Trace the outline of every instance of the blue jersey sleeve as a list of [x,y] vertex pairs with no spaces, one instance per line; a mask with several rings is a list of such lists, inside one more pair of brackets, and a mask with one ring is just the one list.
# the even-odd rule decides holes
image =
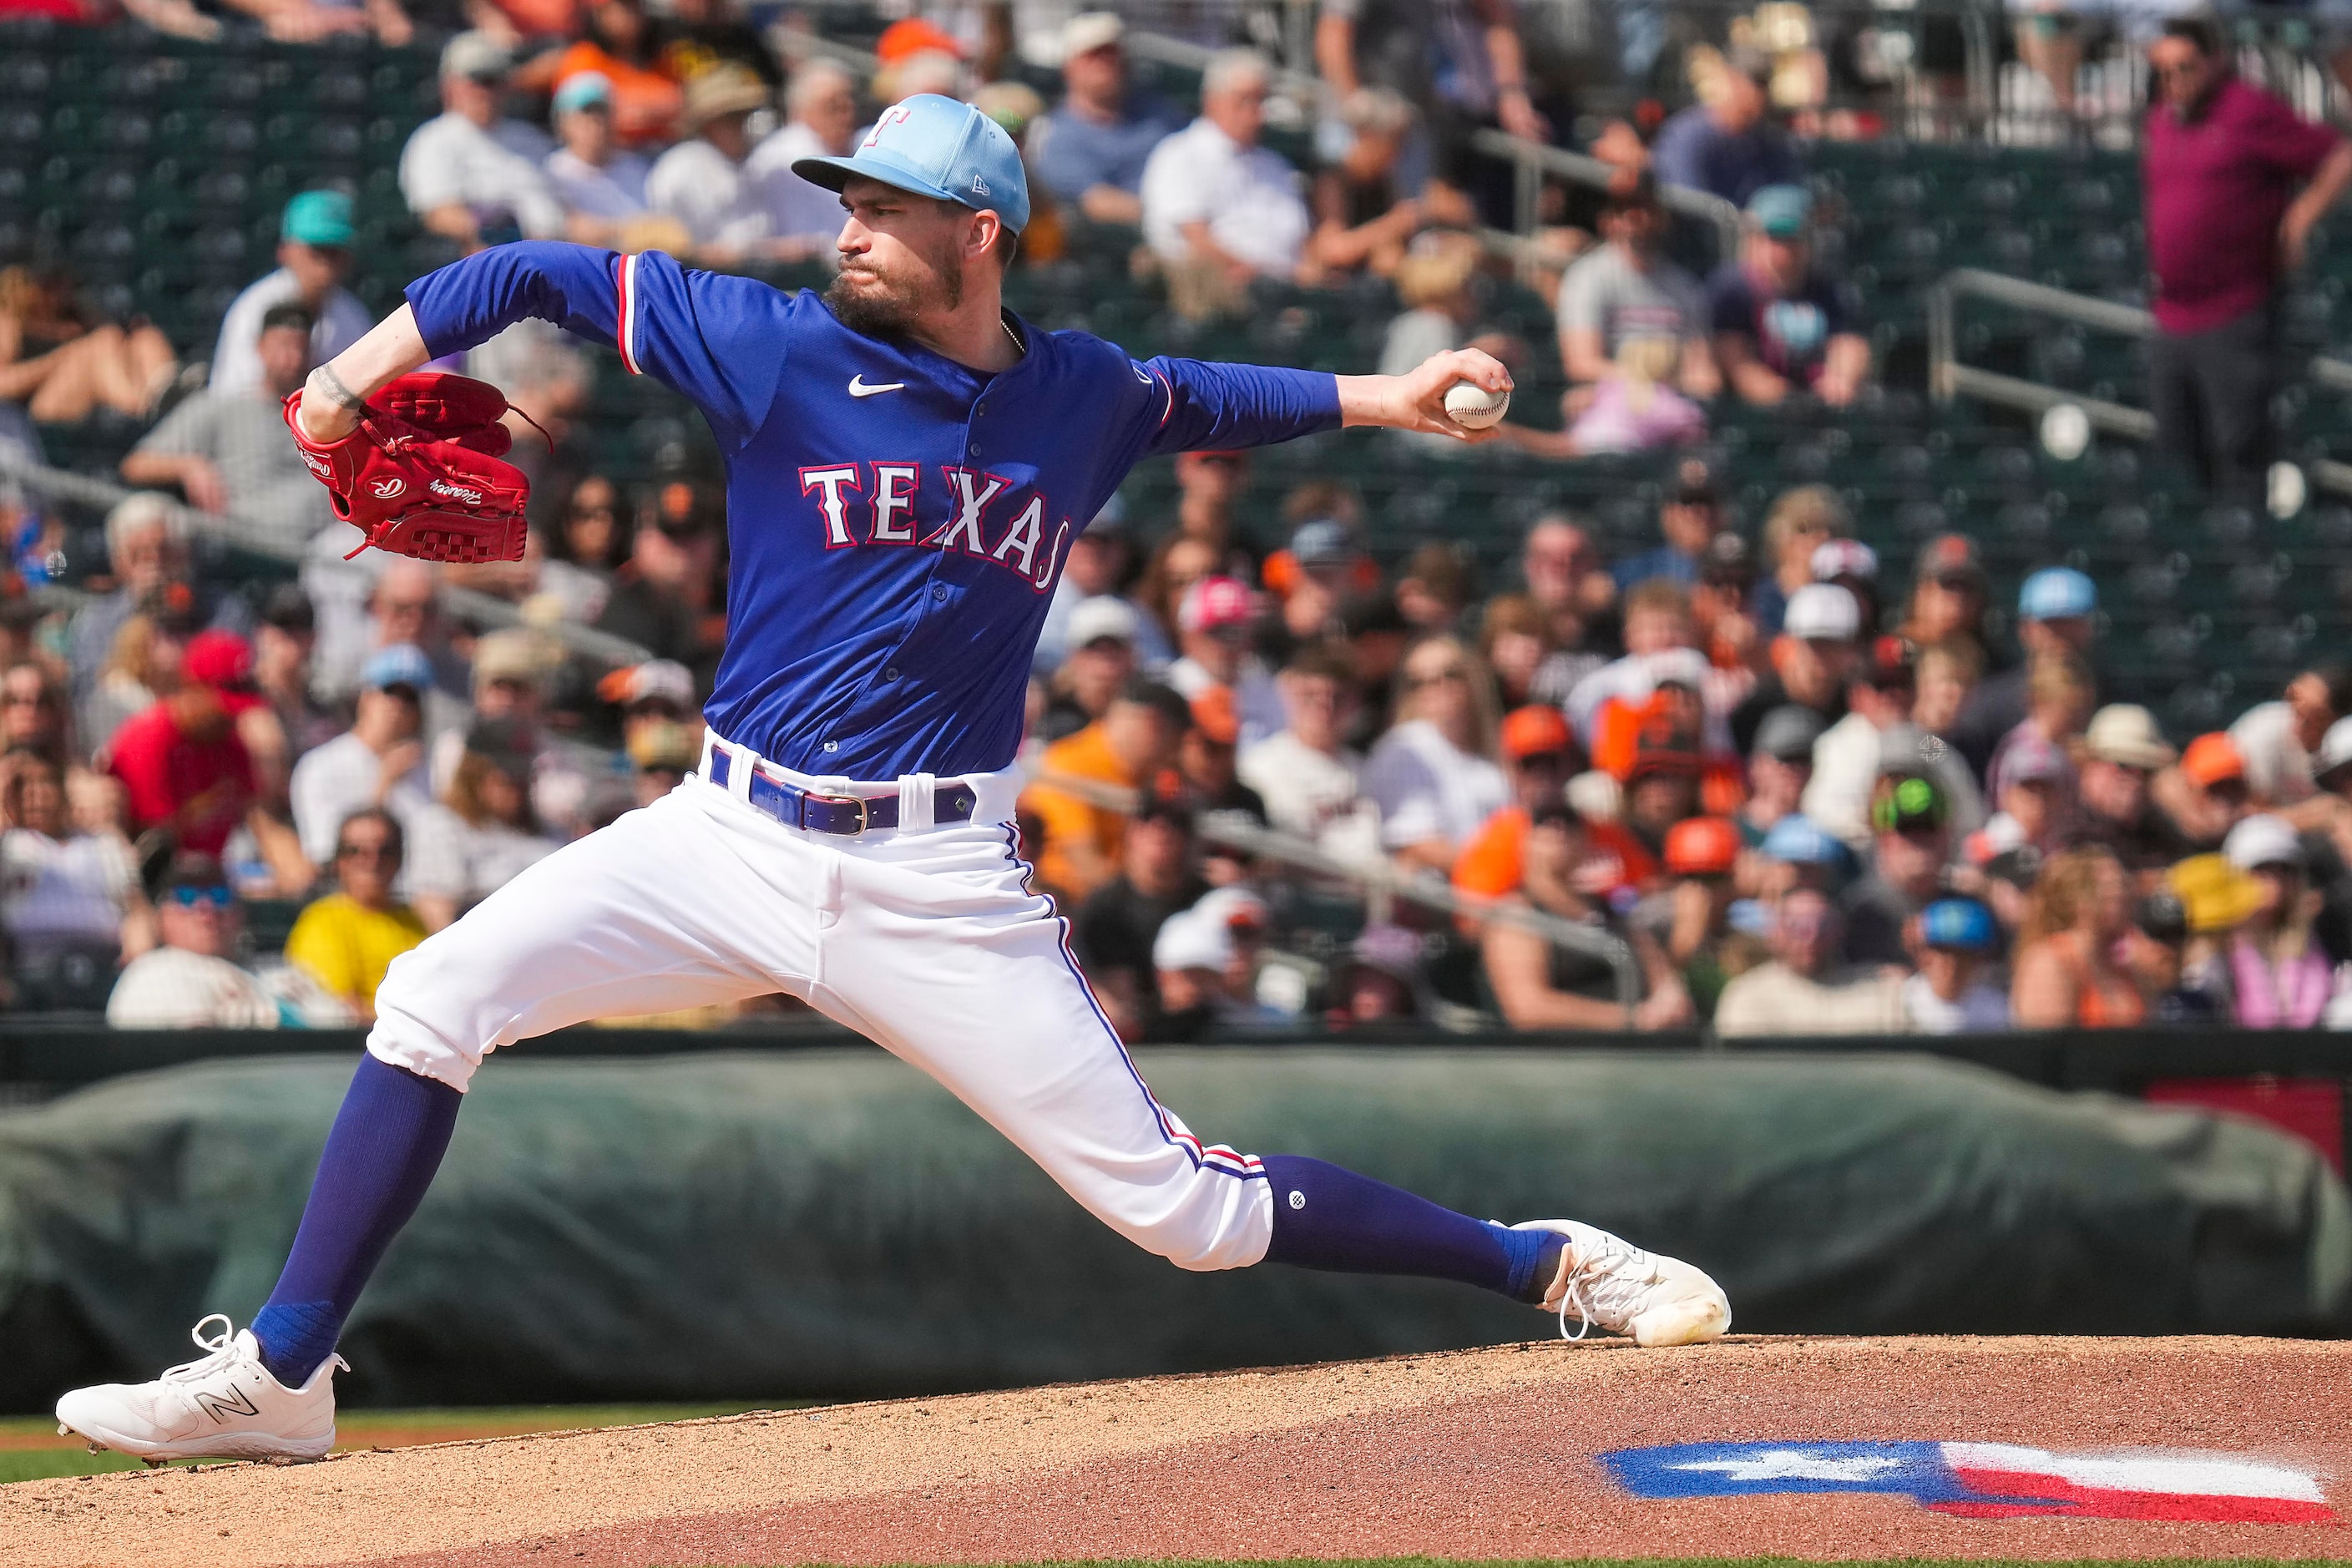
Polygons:
[[405,291],[428,351],[437,358],[471,348],[528,316],[551,321],[580,336],[616,346],[628,373],[652,374],[697,404],[729,450],[740,449],[759,428],[773,402],[785,358],[789,297],[757,280],[685,268],[664,252],[629,255],[557,242],[526,242],[491,247],[417,279]]
[[1189,450],[1237,448],[1268,445],[1340,427],[1341,415],[1335,375],[1325,373],[1163,357],[1136,366],[1139,378],[1148,377],[1156,396],[1145,395],[1139,413],[1147,426],[1143,455],[1162,456]]

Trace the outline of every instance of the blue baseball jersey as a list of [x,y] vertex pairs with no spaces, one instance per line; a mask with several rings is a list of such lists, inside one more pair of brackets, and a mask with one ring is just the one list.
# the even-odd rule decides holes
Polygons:
[[787,294],[753,279],[684,268],[672,258],[537,241],[490,248],[416,280],[406,292],[426,346],[436,358],[473,346],[527,316],[618,347],[625,367],[666,382],[701,408],[728,462],[729,637],[705,717],[719,734],[803,773],[877,782],[910,773],[977,773],[1008,766],[1019,744],[1031,657],[1069,546],[1139,459],[1189,449],[1255,447],[1340,426],[1333,375],[1167,358],[1140,362],[1088,333],[1037,331],[1006,313],[1025,351],[1013,367],[988,375],[908,342],[852,332],[812,291]]

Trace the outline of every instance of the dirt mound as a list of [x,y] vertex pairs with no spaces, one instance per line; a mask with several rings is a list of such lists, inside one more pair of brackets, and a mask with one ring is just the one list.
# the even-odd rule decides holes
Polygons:
[[22,1484],[0,1489],[0,1563],[510,1563],[528,1556],[594,1564],[975,1562],[1038,1558],[1430,1555],[1465,1557],[1784,1554],[1820,1557],[2346,1556],[2345,1537],[2328,1526],[2042,1517],[1990,1520],[1939,1514],[1911,1496],[1844,1492],[1643,1500],[1619,1487],[1594,1457],[1616,1450],[1697,1442],[1952,1442],[2080,1451],[2126,1447],[2228,1450],[2327,1478],[2352,1465],[2352,1345],[2251,1340],[1914,1339],[1865,1341],[1742,1338],[1684,1351],[1640,1352],[1621,1344],[1534,1344],[1376,1362],[1061,1387],[352,1454],[304,1468],[236,1466]]

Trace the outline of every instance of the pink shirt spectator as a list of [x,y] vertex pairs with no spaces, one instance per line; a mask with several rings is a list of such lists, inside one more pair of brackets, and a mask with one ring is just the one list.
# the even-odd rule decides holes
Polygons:
[[2311,177],[2340,141],[2334,130],[2300,119],[2287,102],[2232,77],[2222,80],[2206,100],[2202,115],[2185,123],[2170,107],[2158,106],[2148,113],[2143,156],[2144,216],[2151,263],[2158,281],[2153,310],[2164,331],[2186,335],[2216,328],[2263,304],[2281,275],[2278,233],[2284,215],[2300,186]]
[[1569,432],[1579,454],[1637,452],[1698,439],[1706,432],[1706,415],[1696,404],[1663,384],[1651,383],[1637,395],[1623,377],[1612,377],[1599,384],[1593,400]]

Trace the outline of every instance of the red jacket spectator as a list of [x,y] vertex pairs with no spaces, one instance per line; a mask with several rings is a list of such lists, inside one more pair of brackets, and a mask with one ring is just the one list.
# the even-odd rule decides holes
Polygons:
[[216,858],[257,796],[257,786],[250,757],[237,736],[231,713],[212,688],[192,683],[126,722],[113,740],[110,770],[125,786],[136,831],[169,825],[177,830],[183,849]]

